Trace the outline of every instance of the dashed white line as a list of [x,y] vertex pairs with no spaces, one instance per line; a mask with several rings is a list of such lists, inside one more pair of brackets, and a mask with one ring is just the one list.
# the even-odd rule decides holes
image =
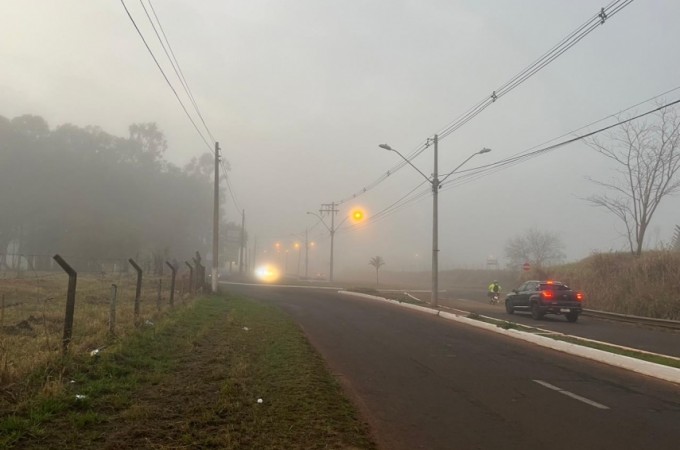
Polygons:
[[560,388],[544,381],[540,380],[532,380],[535,382],[549,389],[554,390],[560,393],[568,396],[574,399],[582,402],[597,408],[606,410],[611,408],[607,406],[588,399],[586,398]]

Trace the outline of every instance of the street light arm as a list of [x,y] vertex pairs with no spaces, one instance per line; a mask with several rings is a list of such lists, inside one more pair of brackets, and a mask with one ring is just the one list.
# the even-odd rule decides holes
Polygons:
[[432,183],[433,181],[430,177],[426,176],[423,172],[414,165],[398,151],[387,144],[380,144],[379,147],[389,151],[392,151],[396,153],[406,162],[424,177],[428,182]]
[[454,169],[450,172],[443,178],[438,183],[442,184],[445,180],[459,169],[471,159],[475,156],[479,154],[487,153],[491,151],[491,149],[485,148],[483,148],[483,149],[479,151],[472,154]]
[[306,214],[316,216],[322,224],[326,227],[329,232],[333,233],[333,230],[329,227],[328,226],[320,215],[317,214],[312,212],[306,212]]

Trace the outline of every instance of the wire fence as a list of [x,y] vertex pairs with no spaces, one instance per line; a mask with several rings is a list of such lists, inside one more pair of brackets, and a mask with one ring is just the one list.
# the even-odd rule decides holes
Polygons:
[[[195,293],[205,290],[205,268],[195,259],[193,266],[167,263],[161,275],[142,269],[140,277],[130,262],[129,267],[117,263],[90,260],[85,263],[73,264],[77,267],[97,269],[74,271],[77,275],[72,304],[69,312],[69,274],[56,265],[48,270],[28,270],[27,265],[0,265],[0,387],[15,383],[39,367],[47,367],[64,353],[78,354],[89,353],[93,355],[141,327],[153,327],[159,318],[169,313],[173,308],[191,303]],[[173,268],[176,272],[173,289]],[[138,279],[140,283],[139,295],[137,291]]]

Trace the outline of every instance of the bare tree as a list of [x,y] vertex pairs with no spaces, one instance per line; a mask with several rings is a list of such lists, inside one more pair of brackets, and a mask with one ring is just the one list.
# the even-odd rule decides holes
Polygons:
[[376,270],[376,287],[380,286],[379,285],[379,270],[381,266],[385,265],[385,262],[381,256],[375,256],[370,259],[369,264],[370,265],[374,266]]
[[505,253],[510,262],[510,266],[514,268],[519,267],[525,262],[529,262],[537,268],[545,267],[547,265],[556,264],[564,260],[565,256],[562,250],[564,246],[560,238],[557,234],[550,232],[537,230],[532,228],[528,230],[523,234],[510,239],[506,244]]
[[590,179],[594,183],[606,189],[607,193],[589,197],[588,201],[597,206],[607,209],[624,223],[631,254],[641,255],[646,234],[652,218],[663,198],[680,190],[680,179],[677,175],[680,165],[680,119],[676,109],[664,108],[657,112],[654,121],[635,121],[624,124],[615,132],[609,136],[608,143],[604,144],[596,139],[588,142],[591,147],[614,162],[617,176],[609,182]]

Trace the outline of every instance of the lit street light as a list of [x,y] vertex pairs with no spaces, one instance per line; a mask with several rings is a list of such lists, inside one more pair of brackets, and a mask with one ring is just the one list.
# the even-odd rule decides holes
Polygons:
[[485,148],[476,152],[471,155],[441,180],[438,177],[438,137],[436,134],[433,139],[434,149],[434,168],[432,178],[426,175],[399,152],[387,144],[379,144],[380,148],[397,153],[401,158],[425,178],[432,185],[433,199],[433,228],[432,261],[432,284],[431,303],[434,308],[438,306],[438,205],[438,193],[442,182],[459,169],[472,158],[477,155],[490,152],[492,150]]
[[353,223],[358,223],[364,220],[366,216],[364,211],[359,209],[354,210],[338,224],[336,226],[334,218],[336,210],[335,207],[335,203],[331,203],[331,208],[320,212],[331,212],[331,226],[329,227],[324,220],[322,216],[313,212],[306,212],[306,214],[316,216],[330,233],[331,240],[330,253],[330,260],[329,281],[333,283],[334,269],[334,235],[337,230],[347,219],[351,217]]

